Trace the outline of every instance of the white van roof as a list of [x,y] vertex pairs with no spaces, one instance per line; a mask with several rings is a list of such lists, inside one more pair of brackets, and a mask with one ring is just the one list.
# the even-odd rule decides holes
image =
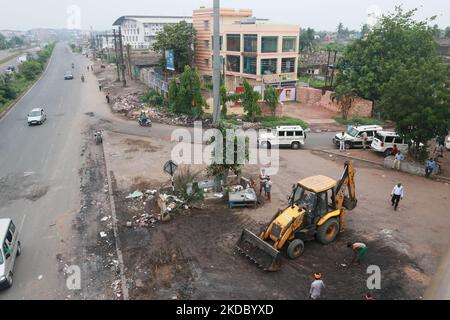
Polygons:
[[0,219],[0,238],[3,238],[6,234],[8,229],[11,222],[11,219]]
[[391,131],[386,131],[382,130],[384,131],[378,131],[377,133],[382,136],[389,136],[400,137],[400,135],[395,132]]
[[277,126],[276,128],[277,130],[286,131],[301,131],[304,129],[300,126]]
[[383,127],[376,125],[368,125],[366,126],[357,126],[359,127],[354,126],[354,128],[355,128],[359,131],[364,131],[368,130],[381,131],[383,130]]

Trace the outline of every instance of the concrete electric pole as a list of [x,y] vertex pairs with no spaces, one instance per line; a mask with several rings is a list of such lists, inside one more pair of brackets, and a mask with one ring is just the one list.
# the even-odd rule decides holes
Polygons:
[[214,104],[213,119],[214,125],[218,125],[220,121],[221,112],[220,107],[220,102],[221,70],[220,41],[220,0],[214,0],[214,19],[213,42],[214,47],[213,52],[213,94]]
[[125,70],[126,66],[125,68],[124,51],[123,46],[122,31],[120,26],[119,28],[119,41],[121,60],[122,78],[123,83],[123,87],[126,87],[127,83],[126,81]]

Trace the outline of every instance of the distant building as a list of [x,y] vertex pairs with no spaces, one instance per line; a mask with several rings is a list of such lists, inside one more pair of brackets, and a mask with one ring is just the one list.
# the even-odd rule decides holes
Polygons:
[[129,45],[134,49],[151,49],[155,40],[156,35],[164,29],[164,26],[169,25],[176,24],[182,21],[192,23],[192,17],[182,16],[122,16],[114,22],[113,26],[120,26],[122,30],[123,40],[124,46]]
[[[226,84],[227,90],[234,90],[242,84],[244,78],[255,86],[261,87],[261,92],[265,86],[287,87],[295,85],[297,80],[299,41],[299,25],[292,25],[271,23],[266,20],[259,20],[253,17],[252,10],[238,10],[222,8],[220,12],[220,20],[222,68],[225,73]],[[196,58],[196,67],[205,78],[211,78],[213,71],[213,8],[204,8],[193,11],[193,22],[197,35],[195,50]]]

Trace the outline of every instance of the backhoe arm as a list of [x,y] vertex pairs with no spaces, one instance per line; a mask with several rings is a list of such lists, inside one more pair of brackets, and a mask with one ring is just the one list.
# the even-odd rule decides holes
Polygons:
[[339,210],[344,208],[350,211],[356,208],[357,204],[356,191],[355,178],[354,180],[355,173],[353,163],[352,161],[346,161],[344,171],[342,177],[338,183],[335,190],[336,198],[336,202]]

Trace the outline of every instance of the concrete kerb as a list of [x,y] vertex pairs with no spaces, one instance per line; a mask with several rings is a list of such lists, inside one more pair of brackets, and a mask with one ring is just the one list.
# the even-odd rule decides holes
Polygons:
[[108,164],[106,160],[106,155],[104,145],[102,145],[102,148],[105,161],[106,173],[107,171],[108,188],[110,203],[114,234],[116,246],[117,255],[119,263],[120,274],[123,300],[129,300],[128,283],[125,274],[125,267],[123,259],[123,255],[121,249],[121,242],[119,237],[118,226],[118,221],[117,217],[112,184],[111,173],[108,168]]
[[35,82],[33,85],[32,85],[26,90],[9,105],[4,111],[0,112],[0,121],[9,114],[19,101],[24,97],[37,85],[47,72],[51,63],[53,59],[53,51],[52,54],[48,62],[44,71]]
[[[330,151],[328,151],[320,149],[312,149],[311,151],[320,153],[324,153],[329,155],[333,155],[333,156],[347,159],[364,162],[373,165],[378,166],[382,168],[387,170],[387,169],[384,164],[369,160],[351,156],[343,154]],[[431,179],[439,182],[450,183],[450,178],[448,177],[440,176],[436,175],[430,178]],[[404,173],[413,175],[414,174],[408,172],[404,172]]]

